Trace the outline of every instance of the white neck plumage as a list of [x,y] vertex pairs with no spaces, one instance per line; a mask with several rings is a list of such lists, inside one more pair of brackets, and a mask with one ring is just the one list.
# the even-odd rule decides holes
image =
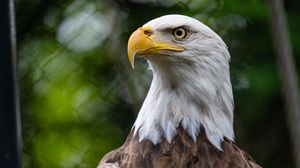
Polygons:
[[[228,60],[211,61],[212,57],[206,56],[195,57],[184,60],[179,60],[179,58],[174,58],[159,56],[148,56],[150,68],[153,72],[153,78],[149,92],[141,108],[134,125],[134,135],[138,134],[139,140],[149,140],[154,144],[159,143],[163,135],[170,144],[176,133],[176,128],[180,126],[196,141],[202,127],[204,129],[209,140],[215,147],[221,150],[221,143],[224,137],[232,141],[234,140],[233,121],[233,100],[232,89],[230,80]],[[230,55],[226,49],[221,54],[226,55]],[[213,59],[224,59],[227,57],[213,57]]]

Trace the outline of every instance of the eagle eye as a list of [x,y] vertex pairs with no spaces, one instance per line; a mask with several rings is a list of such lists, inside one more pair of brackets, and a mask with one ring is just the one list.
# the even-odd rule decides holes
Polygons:
[[188,30],[182,27],[178,27],[180,28],[175,28],[172,33],[175,38],[181,40],[179,39],[183,39],[187,37],[188,31]]

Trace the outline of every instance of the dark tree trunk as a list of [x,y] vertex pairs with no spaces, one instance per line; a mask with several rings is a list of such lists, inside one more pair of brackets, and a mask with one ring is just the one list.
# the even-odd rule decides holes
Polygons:
[[296,167],[300,168],[300,143],[299,145],[300,139],[300,117],[299,94],[298,85],[293,56],[288,34],[287,26],[284,9],[283,2],[282,0],[269,0],[270,7],[271,11],[271,21],[272,33],[274,40],[274,46],[277,56],[277,61],[280,73],[282,87],[282,91],[284,98],[286,110],[287,120],[288,125],[290,129],[290,133],[293,146],[294,154],[296,163]]
[[15,31],[14,8],[14,4],[13,0],[1,0],[0,3],[0,65],[0,168],[20,168],[22,164],[21,163],[21,127],[19,109],[18,99],[17,82],[17,73],[16,50]]

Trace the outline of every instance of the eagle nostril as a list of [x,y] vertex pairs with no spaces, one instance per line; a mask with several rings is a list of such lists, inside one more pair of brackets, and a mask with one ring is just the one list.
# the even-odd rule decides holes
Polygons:
[[148,36],[151,36],[153,33],[153,31],[149,30],[144,30],[144,34]]

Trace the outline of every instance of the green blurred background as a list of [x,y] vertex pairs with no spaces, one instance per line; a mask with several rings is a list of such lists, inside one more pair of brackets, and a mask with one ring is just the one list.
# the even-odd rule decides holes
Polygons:
[[[131,68],[126,55],[127,40],[134,30],[148,21],[162,15],[174,13],[184,14],[196,18],[209,26],[221,36],[228,46],[232,57],[231,66],[231,77],[234,89],[235,103],[235,123],[236,143],[252,155],[256,161],[264,167],[280,168],[285,167],[294,167],[292,152],[286,121],[279,77],[270,29],[269,5],[262,0],[149,0],[16,0],[17,29],[19,64],[19,73],[23,134],[23,168],[95,168],[103,155],[109,151],[121,145],[129,132],[149,87],[151,79],[151,72],[147,70],[147,62],[138,59],[135,70]],[[296,0],[286,0],[285,4],[288,21],[290,38],[293,46],[296,65],[300,66],[300,2]]]

